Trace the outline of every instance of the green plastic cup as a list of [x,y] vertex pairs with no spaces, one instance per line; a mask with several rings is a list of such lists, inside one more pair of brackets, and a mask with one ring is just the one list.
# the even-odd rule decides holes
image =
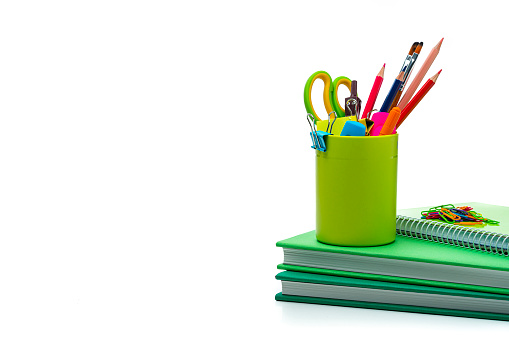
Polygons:
[[326,152],[316,151],[316,236],[318,241],[329,244],[343,246],[374,246],[387,244],[395,241],[396,231],[397,160],[398,150],[398,134],[384,136],[350,137],[331,135],[325,137]]

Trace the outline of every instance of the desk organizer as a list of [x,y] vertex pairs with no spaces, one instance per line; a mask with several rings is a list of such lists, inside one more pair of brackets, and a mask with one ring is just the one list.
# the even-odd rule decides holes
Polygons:
[[316,236],[318,241],[329,244],[344,246],[374,246],[388,244],[395,240],[396,228],[397,161],[398,157],[398,134],[384,136],[370,137],[355,137],[331,135],[325,136],[326,152],[316,151]]

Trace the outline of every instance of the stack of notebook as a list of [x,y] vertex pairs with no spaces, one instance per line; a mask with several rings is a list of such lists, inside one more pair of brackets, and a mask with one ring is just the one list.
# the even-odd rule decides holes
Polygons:
[[276,300],[331,305],[379,309],[503,320],[509,320],[509,259],[508,255],[509,239],[509,207],[505,207],[474,203],[457,204],[456,206],[469,205],[489,218],[501,221],[500,226],[489,226],[482,228],[461,227],[415,219],[424,208],[399,211],[396,242],[388,245],[372,247],[346,247],[329,245],[318,242],[313,231],[278,242],[276,246],[283,247],[285,263],[278,265],[278,269],[285,270],[275,277],[282,282],[282,293],[276,294]]

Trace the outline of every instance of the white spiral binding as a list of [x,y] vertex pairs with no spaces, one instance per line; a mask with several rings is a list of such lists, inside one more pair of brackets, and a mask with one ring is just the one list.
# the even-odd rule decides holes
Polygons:
[[434,220],[420,219],[398,215],[396,225],[397,233],[403,236],[414,238],[427,240],[450,245],[478,250],[495,254],[509,256],[509,235],[486,231],[481,229],[449,224]]

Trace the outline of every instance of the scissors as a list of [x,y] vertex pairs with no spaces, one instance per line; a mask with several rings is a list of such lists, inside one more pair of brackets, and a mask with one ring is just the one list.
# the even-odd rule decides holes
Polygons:
[[304,91],[304,101],[307,112],[313,115],[315,123],[322,120],[317,115],[313,107],[311,97],[311,89],[316,79],[321,79],[324,83],[324,91],[323,93],[324,103],[327,113],[330,114],[333,110],[337,113],[339,117],[345,117],[345,111],[338,102],[337,92],[339,85],[345,85],[351,92],[351,80],[348,78],[343,76],[336,78],[333,82],[330,75],[324,71],[318,71],[310,76],[306,83]]

